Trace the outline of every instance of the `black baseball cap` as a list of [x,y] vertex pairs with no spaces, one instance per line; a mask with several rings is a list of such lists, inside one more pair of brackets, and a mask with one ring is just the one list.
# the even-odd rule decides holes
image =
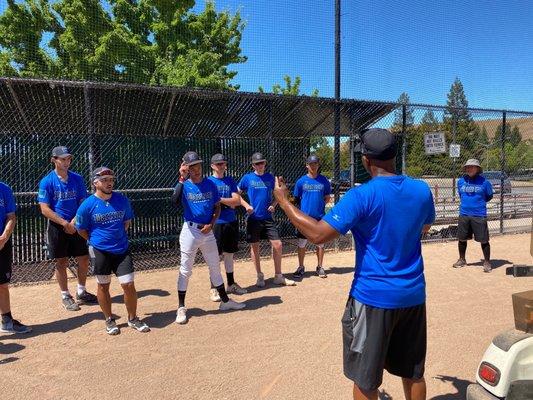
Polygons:
[[320,161],[319,157],[315,154],[312,154],[307,157],[306,162],[307,164],[314,163],[319,163]]
[[71,156],[71,154],[68,148],[64,146],[56,146],[58,147],[54,147],[52,151],[52,157],[58,157],[62,158],[66,157]]
[[188,166],[189,166],[204,162],[202,161],[197,153],[193,151],[186,152],[182,159],[184,163]]
[[103,166],[102,166],[100,167],[99,167],[94,170],[93,171],[91,175],[91,181],[93,181],[97,180],[102,177],[107,176],[113,176],[115,175],[114,171],[107,167]]
[[262,162],[266,162],[266,158],[264,157],[262,153],[258,152],[257,152],[253,154],[251,158],[252,164],[256,164]]
[[397,141],[396,136],[392,134],[389,130],[380,128],[371,128],[362,132],[361,137],[361,141],[359,148],[362,154],[366,155],[370,158],[381,160],[389,160],[394,158],[397,153]]
[[211,164],[216,164],[226,162],[228,162],[227,158],[222,154],[218,153],[211,157]]

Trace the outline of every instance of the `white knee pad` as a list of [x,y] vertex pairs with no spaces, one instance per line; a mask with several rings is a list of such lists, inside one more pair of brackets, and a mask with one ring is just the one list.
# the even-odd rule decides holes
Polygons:
[[299,238],[297,244],[298,247],[301,248],[305,248],[307,243],[307,239],[301,238]]
[[111,275],[95,275],[97,283],[100,284],[109,284],[111,281]]
[[128,274],[119,276],[117,278],[120,284],[125,284],[130,283],[134,281],[134,274],[133,272]]

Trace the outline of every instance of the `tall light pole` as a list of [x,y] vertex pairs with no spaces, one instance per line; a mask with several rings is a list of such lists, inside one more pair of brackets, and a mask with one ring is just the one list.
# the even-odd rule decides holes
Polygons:
[[341,49],[340,32],[340,9],[341,5],[340,0],[335,0],[335,97],[334,130],[334,181],[336,184],[334,196],[335,198],[335,204],[339,199],[339,190],[340,168],[340,53]]

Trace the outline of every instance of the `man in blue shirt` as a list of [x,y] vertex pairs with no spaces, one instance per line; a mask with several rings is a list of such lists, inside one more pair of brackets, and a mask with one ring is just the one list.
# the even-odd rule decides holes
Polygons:
[[356,258],[354,278],[342,322],[343,338],[344,372],[354,383],[354,399],[377,399],[378,389],[381,384],[384,369],[402,378],[406,398],[414,400],[425,400],[426,390],[424,376],[426,343],[425,283],[421,250],[421,234],[428,231],[435,218],[434,204],[430,189],[426,183],[404,176],[395,174],[396,137],[385,129],[370,129],[363,132],[361,141],[362,163],[373,179],[358,188],[350,189],[323,219],[319,221],[302,212],[289,202],[287,189],[282,178],[277,178],[275,195],[281,207],[298,230],[314,243],[325,243],[351,230],[356,244]]
[[12,266],[13,254],[11,238],[16,222],[16,207],[14,195],[10,187],[4,183],[0,181],[0,311],[1,317],[0,332],[10,334],[29,333],[33,329],[12,318],[9,291],[9,285],[12,275]]
[[[319,173],[320,161],[317,155],[312,154],[307,158],[306,165],[308,173],[300,178],[296,183],[294,189],[293,194],[296,200],[300,205],[300,210],[315,219],[320,220],[325,214],[325,205],[330,201],[331,187],[330,183],[327,178]],[[297,231],[298,245],[298,254],[299,266],[293,275],[297,278],[303,278],[305,271],[304,262],[307,240],[301,232]],[[316,245],[317,261],[316,274],[322,278],[328,277],[323,267],[324,247],[323,243]]]
[[99,167],[93,171],[91,179],[95,189],[95,193],[84,201],[77,211],[75,225],[79,233],[89,244],[89,250],[98,286],[97,297],[100,306],[105,318],[106,332],[111,335],[119,334],[120,330],[113,317],[109,290],[112,272],[116,275],[124,293],[124,301],[128,314],[128,326],[140,332],[147,332],[151,329],[137,317],[137,294],[134,283],[134,272],[133,263],[128,249],[129,247],[127,231],[133,218],[133,211],[128,199],[123,195],[113,191],[115,180],[115,173],[107,167]]
[[[211,167],[213,171],[213,175],[208,178],[216,185],[220,198],[221,209],[220,214],[213,228],[213,232],[217,243],[219,255],[223,258],[227,279],[227,285],[226,292],[241,295],[248,292],[234,281],[234,253],[238,252],[239,234],[239,224],[236,217],[235,208],[241,205],[241,198],[238,192],[237,184],[231,176],[226,175],[228,161],[223,154],[218,153],[212,156],[211,161]],[[211,301],[221,301],[218,292],[212,283],[211,294]]]
[[[86,242],[76,231],[73,221],[77,210],[82,201],[87,197],[88,193],[83,179],[80,175],[69,170],[72,162],[72,156],[67,148],[63,146],[53,148],[51,161],[55,168],[40,181],[37,201],[38,200],[42,215],[48,219],[47,236],[47,244],[49,257],[55,260],[56,268],[56,278],[60,287],[63,305],[67,310],[76,311],[80,309],[78,304],[96,304],[97,298],[86,290],[86,280],[89,263],[88,251]],[[78,283],[76,298],[78,302],[77,304],[69,292],[66,270],[69,264],[69,257],[75,257],[79,266],[77,275]]]
[[199,248],[202,253],[203,257],[209,268],[210,278],[221,299],[220,310],[237,310],[245,308],[245,303],[236,302],[228,297],[220,270],[220,262],[216,240],[212,230],[220,214],[220,196],[216,185],[209,179],[202,176],[202,161],[196,152],[190,151],[184,155],[182,164],[179,171],[180,177],[171,199],[172,203],[177,207],[182,206],[184,210],[184,221],[180,235],[180,246],[181,258],[177,284],[178,292],[178,308],[175,323],[184,324],[188,321],[185,300],[189,279],[192,274],[195,258]]
[[483,267],[485,272],[491,272],[489,233],[487,221],[487,208],[486,203],[492,199],[493,195],[493,189],[490,182],[480,175],[482,171],[481,165],[477,159],[469,159],[464,166],[465,175],[457,181],[457,189],[461,201],[457,235],[458,239],[459,259],[452,267],[459,268],[467,265],[465,256],[467,247],[467,240],[474,238],[477,242],[481,243],[484,259]]
[[275,276],[273,282],[278,285],[293,286],[297,285],[294,281],[284,277],[281,269],[282,245],[276,225],[273,219],[273,213],[278,202],[273,198],[272,193],[274,186],[274,176],[266,172],[266,159],[261,153],[257,152],[252,155],[251,161],[254,171],[247,174],[242,177],[238,185],[240,193],[246,193],[248,198],[249,203],[242,199],[241,204],[246,210],[248,214],[246,232],[246,239],[251,247],[251,256],[256,270],[257,276],[256,287],[265,287],[265,282],[264,275],[261,270],[260,261],[260,239],[267,239],[271,242],[275,272]]

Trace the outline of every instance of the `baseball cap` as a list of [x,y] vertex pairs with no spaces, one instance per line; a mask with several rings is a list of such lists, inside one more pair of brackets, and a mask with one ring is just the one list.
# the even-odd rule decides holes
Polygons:
[[266,158],[264,157],[262,153],[258,152],[257,152],[253,154],[251,158],[252,164],[254,164],[262,162],[266,162]]
[[186,152],[182,159],[184,163],[188,166],[189,166],[204,162],[202,161],[197,153],[193,151]]
[[100,167],[99,167],[94,170],[93,171],[91,175],[91,181],[93,181],[97,180],[102,177],[107,176],[113,176],[115,175],[114,171],[107,167],[103,166],[102,166]]
[[58,157],[62,158],[66,157],[71,156],[71,154],[68,148],[64,146],[56,146],[58,147],[54,147],[52,151],[52,157]]
[[314,163],[319,163],[320,161],[319,157],[317,155],[313,154],[312,154],[307,157],[306,162],[307,164]]
[[361,142],[358,147],[362,154],[367,155],[368,157],[380,160],[389,160],[395,157],[397,152],[397,139],[391,132],[386,129],[378,128],[372,128],[363,131],[361,135]]
[[479,167],[480,169],[482,168],[480,164],[479,160],[475,159],[468,159],[464,165],[463,167],[474,166]]
[[211,164],[214,164],[226,162],[228,161],[226,157],[222,154],[218,153],[211,157]]

